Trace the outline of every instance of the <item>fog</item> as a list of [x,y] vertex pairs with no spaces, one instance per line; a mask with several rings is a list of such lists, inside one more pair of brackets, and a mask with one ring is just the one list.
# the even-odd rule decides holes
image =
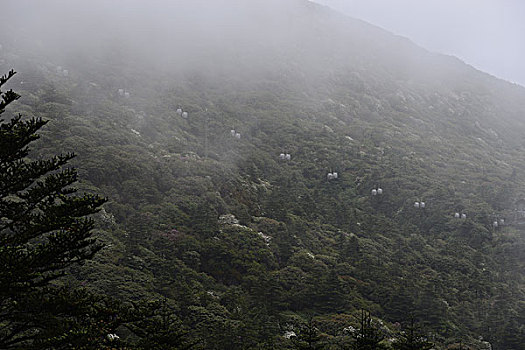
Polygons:
[[[295,1],[236,1],[216,0],[168,1],[164,0],[119,2],[102,0],[92,1],[77,1],[55,0],[42,2],[33,0],[17,1],[3,2],[3,11],[9,17],[1,23],[3,34],[0,38],[4,44],[15,41],[17,47],[24,47],[27,52],[64,61],[79,56],[83,58],[118,57],[124,62],[139,61],[144,64],[183,69],[199,67],[199,63],[211,64],[216,68],[222,65],[235,65],[244,60],[240,56],[250,56],[250,65],[256,64],[257,60],[262,61],[261,53],[275,54],[275,49],[297,40],[295,33],[278,26],[283,17],[292,16],[292,7]],[[254,23],[265,23],[265,28],[261,28]]]
[[[303,0],[153,0],[148,2],[137,0],[119,1],[97,0],[93,1],[67,0],[7,0],[2,3],[6,18],[0,22],[0,44],[18,50],[19,57],[29,57],[50,67],[59,65],[82,71],[109,69],[126,69],[114,74],[128,76],[138,69],[149,72],[182,74],[193,73],[232,77],[242,82],[256,81],[271,75],[281,77],[297,87],[307,86],[300,79],[308,79],[313,90],[319,77],[328,78],[365,70],[369,73],[379,75],[384,70],[405,81],[425,79],[424,83],[448,85],[457,83],[463,74],[473,74],[456,60],[429,53],[402,36],[393,35],[377,26],[332,10],[325,6]],[[491,23],[496,4],[485,2],[472,13],[477,15],[465,21],[468,2],[461,2],[453,16],[435,2],[433,7],[426,8],[406,0],[394,9],[379,1],[373,1],[366,5],[353,1],[322,0],[346,13],[390,29],[397,23],[404,24],[395,33],[404,34],[409,28],[421,36],[410,38],[430,50],[454,54],[453,47],[472,54],[479,52],[475,59],[466,59],[462,53],[456,55],[483,70],[482,62],[493,65],[485,71],[513,81],[522,81],[513,62],[521,58],[516,34],[523,24],[510,20],[505,22],[506,31],[493,31],[493,26],[487,25],[483,31],[478,31],[482,23]],[[506,65],[496,62],[494,51],[511,63]],[[505,51],[510,43],[517,43],[513,52]],[[20,71],[16,60],[7,62]],[[491,50],[485,48],[496,42],[499,46]],[[433,39],[425,43],[419,37]],[[485,42],[483,48],[475,44]]]
[[432,51],[454,55],[479,69],[499,77],[525,86],[525,41],[522,36],[525,31],[525,2],[518,0],[401,0],[396,1],[384,0],[315,0],[315,2],[327,5],[350,16],[362,19],[392,32],[409,38],[418,44]]
[[[521,331],[523,284],[522,230],[525,225],[525,119],[525,90],[475,70],[454,57],[433,53],[414,44],[408,37],[429,50],[453,54],[482,69],[510,80],[525,82],[525,77],[513,63],[523,55],[517,35],[525,32],[522,24],[500,18],[501,32],[491,26],[497,4],[459,0],[452,15],[435,0],[429,8],[407,0],[384,2],[323,0],[353,16],[344,15],[307,0],[2,0],[0,27],[0,66],[4,73],[13,67],[18,73],[8,85],[21,94],[16,112],[49,120],[35,149],[41,155],[75,152],[83,188],[110,197],[102,232],[114,246],[77,281],[136,298],[168,296],[191,327],[197,324],[213,340],[225,337],[246,349],[257,342],[236,342],[248,335],[268,336],[274,348],[284,328],[268,324],[296,319],[313,312],[329,327],[341,326],[363,304],[398,324],[407,309],[416,310],[448,347],[463,333],[478,339],[478,332],[500,324],[499,334],[506,334],[508,323],[499,322],[507,316],[514,323],[508,334]],[[340,327],[323,340],[342,345],[335,335],[354,339]],[[231,328],[240,333],[218,333]],[[517,16],[518,6],[507,9]]]

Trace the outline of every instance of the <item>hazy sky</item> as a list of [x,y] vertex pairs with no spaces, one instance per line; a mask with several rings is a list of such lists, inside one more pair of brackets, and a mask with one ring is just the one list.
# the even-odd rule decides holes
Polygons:
[[477,68],[496,76],[525,86],[525,0],[314,0],[314,2],[322,3],[353,17],[359,18],[395,33],[409,38],[416,43],[432,51],[454,55]]

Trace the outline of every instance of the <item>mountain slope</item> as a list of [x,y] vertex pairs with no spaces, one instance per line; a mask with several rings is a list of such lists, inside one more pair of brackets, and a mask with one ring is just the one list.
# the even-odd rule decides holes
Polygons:
[[[312,315],[326,345],[348,341],[342,329],[357,322],[351,315],[364,307],[386,322],[383,332],[395,337],[396,323],[408,321],[410,312],[441,347],[463,339],[480,349],[479,335],[498,348],[523,349],[525,335],[523,230],[520,201],[524,194],[524,89],[488,76],[451,57],[429,53],[405,40],[360,21],[345,17],[312,3],[297,1],[214,2],[180,2],[169,9],[150,7],[145,17],[157,18],[159,28],[142,34],[131,26],[139,20],[131,11],[118,20],[126,35],[112,32],[109,44],[119,42],[118,49],[104,50],[96,34],[87,38],[81,22],[59,41],[28,31],[16,42],[3,38],[1,69],[16,68],[19,72],[14,88],[24,96],[15,111],[51,119],[34,156],[76,151],[82,189],[108,195],[111,201],[101,216],[100,239],[109,244],[94,263],[72,273],[76,281],[121,298],[140,299],[163,296],[176,306],[178,317],[193,330],[192,336],[203,339],[203,348],[256,348],[271,344],[281,349],[293,344],[281,335],[293,328],[296,332]],[[291,161],[279,160],[279,153],[291,153]],[[186,119],[176,113],[179,106],[189,113]],[[414,208],[415,201],[427,203],[424,210]],[[371,196],[371,190],[381,187],[382,196]],[[465,220],[453,218],[456,212],[468,214]],[[339,174],[336,180],[327,181],[328,172]],[[506,224],[493,228],[494,220],[504,219]],[[120,95],[118,89],[130,91],[130,98]],[[62,12],[69,16],[73,10],[64,5]],[[232,128],[242,136],[231,137]]]

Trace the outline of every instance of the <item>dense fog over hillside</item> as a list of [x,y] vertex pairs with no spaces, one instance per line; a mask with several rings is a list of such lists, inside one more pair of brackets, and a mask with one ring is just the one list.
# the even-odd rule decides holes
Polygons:
[[8,2],[6,10],[11,15],[3,23],[6,33],[11,33],[31,49],[54,55],[83,54],[96,57],[112,54],[123,55],[123,61],[142,59],[141,63],[163,64],[174,67],[191,63],[230,64],[224,60],[235,60],[238,55],[252,55],[255,49],[258,55],[272,52],[276,47],[300,41],[301,34],[290,30],[287,20],[302,21],[301,17],[297,17],[292,9],[295,1],[253,1],[249,2],[235,1],[166,1],[158,0],[146,3],[142,1],[110,2],[104,0],[87,3],[80,1],[50,1],[44,3],[37,1]]
[[350,16],[366,20],[394,33],[405,36],[431,51],[454,55],[482,70],[499,77],[525,86],[525,70],[522,63],[525,59],[525,44],[522,38],[525,28],[523,17],[525,13],[525,4],[518,0],[505,0],[501,1],[491,0],[450,0],[446,1],[438,0],[404,0],[400,1],[378,0],[365,1],[355,0],[319,0],[315,2],[327,5]]
[[25,47],[27,53],[46,57],[58,64],[71,65],[81,61],[84,65],[107,60],[125,67],[145,68],[174,73],[198,71],[202,74],[285,74],[301,70],[309,73],[306,78],[330,74],[336,75],[354,65],[358,67],[373,66],[374,62],[391,67],[404,80],[422,80],[438,83],[456,79],[458,74],[464,74],[469,70],[452,58],[429,53],[401,37],[395,37],[385,31],[361,21],[347,17],[316,5],[295,0],[279,1],[173,1],[157,0],[153,2],[129,1],[124,4],[101,0],[88,3],[80,1],[8,1],[5,7],[10,16],[2,22],[5,46],[15,39],[17,48]]
[[1,3],[0,41],[0,263],[0,349],[195,349],[452,350],[525,350],[525,88],[491,76],[453,57],[430,51],[401,36],[307,0],[175,0],[132,1],[8,0]]

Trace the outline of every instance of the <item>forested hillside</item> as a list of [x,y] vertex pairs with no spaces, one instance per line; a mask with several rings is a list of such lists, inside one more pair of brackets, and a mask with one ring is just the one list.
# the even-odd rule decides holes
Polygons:
[[[139,301],[165,298],[186,339],[196,340],[195,349],[340,349],[355,343],[363,309],[369,311],[388,349],[413,318],[437,349],[454,348],[491,349],[525,349],[525,89],[482,73],[454,58],[430,53],[399,37],[305,1],[251,1],[248,6],[225,0],[214,5],[229,15],[219,20],[198,1],[199,14],[178,2],[165,13],[149,12],[160,16],[158,30],[169,31],[163,43],[144,34],[133,43],[111,41],[108,48],[94,40],[84,46],[70,34],[55,42],[44,29],[41,38],[6,25],[1,34],[0,72],[19,71],[8,84],[23,97],[6,112],[49,119],[30,155],[34,159],[72,151],[79,155],[71,162],[80,172],[79,190],[110,198],[97,216],[97,237],[105,246],[92,261],[71,270],[70,283],[123,300]],[[211,17],[213,26],[203,27]]]

